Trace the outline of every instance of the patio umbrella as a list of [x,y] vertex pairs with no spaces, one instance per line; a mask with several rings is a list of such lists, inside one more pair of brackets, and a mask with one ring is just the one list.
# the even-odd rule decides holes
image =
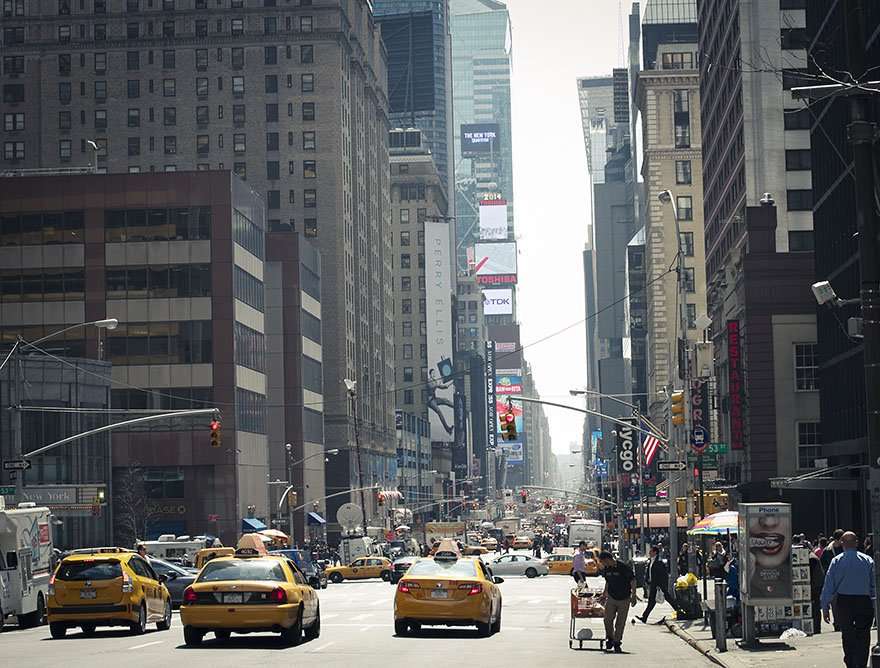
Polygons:
[[396,527],[396,531],[410,531],[411,527],[407,525],[403,524],[400,525]]
[[688,535],[719,535],[736,534],[738,530],[738,511],[723,511],[707,516],[695,524],[693,528],[688,531]]
[[279,530],[275,529],[267,529],[259,532],[262,535],[270,538],[275,539],[289,540],[289,536],[283,532]]

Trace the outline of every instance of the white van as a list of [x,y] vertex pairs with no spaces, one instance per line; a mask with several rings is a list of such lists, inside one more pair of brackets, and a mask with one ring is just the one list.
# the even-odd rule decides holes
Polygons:
[[38,507],[31,503],[23,503],[13,510],[0,507],[0,628],[7,617],[16,616],[20,627],[36,626],[45,622],[49,581],[51,577],[53,547],[51,533],[50,510],[46,507]]

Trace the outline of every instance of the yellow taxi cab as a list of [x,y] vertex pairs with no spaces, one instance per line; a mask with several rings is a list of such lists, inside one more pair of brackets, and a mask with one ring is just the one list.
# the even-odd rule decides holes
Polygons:
[[585,562],[586,572],[588,576],[599,576],[599,550],[587,550],[585,553]]
[[206,633],[212,632],[217,640],[223,642],[229,639],[231,633],[279,632],[285,644],[298,645],[304,637],[310,641],[320,636],[320,610],[318,596],[293,561],[282,555],[262,555],[253,550],[237,550],[234,556],[213,558],[204,566],[193,584],[184,591],[180,613],[185,643],[190,646],[200,645]]
[[204,565],[209,561],[215,558],[225,556],[233,556],[235,553],[235,548],[229,547],[218,547],[214,548],[205,548],[201,549],[196,553],[195,558],[194,566],[197,570],[201,570]]
[[485,548],[490,552],[496,551],[498,546],[498,541],[494,538],[488,537],[481,540],[481,546]]
[[398,584],[394,600],[394,621],[395,633],[400,636],[419,631],[422,625],[465,626],[476,625],[479,636],[486,637],[501,630],[502,598],[498,585],[504,580],[494,576],[479,558],[462,557],[454,542],[443,542],[433,558],[424,558],[413,564]]
[[514,549],[530,549],[532,546],[532,540],[527,536],[518,536],[513,540],[512,547]]
[[389,580],[392,568],[392,562],[384,557],[369,556],[357,558],[350,564],[346,566],[337,566],[329,567],[325,571],[330,582],[337,583],[341,582],[345,579],[355,580],[373,578],[380,578],[385,581]]
[[158,630],[167,630],[171,627],[172,613],[171,595],[164,583],[166,577],[157,574],[146,560],[133,551],[112,547],[81,551],[63,558],[49,582],[48,619],[51,637],[62,639],[70,628],[79,627],[86,636],[93,634],[97,626],[128,626],[133,634],[144,634],[148,623],[155,622]]
[[554,552],[546,557],[544,561],[548,568],[550,574],[571,575],[573,568],[573,554],[559,553]]
[[481,545],[471,545],[464,545],[461,551],[463,556],[480,556],[488,553],[488,549]]

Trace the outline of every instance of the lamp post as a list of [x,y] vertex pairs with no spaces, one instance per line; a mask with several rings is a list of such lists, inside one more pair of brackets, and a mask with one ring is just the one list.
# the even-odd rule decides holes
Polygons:
[[[287,481],[277,481],[268,482],[269,485],[275,485],[286,484],[287,486],[283,493],[278,505],[278,511],[280,512],[282,504],[287,500],[288,512],[288,528],[291,540],[292,542],[294,530],[293,519],[294,504],[290,502],[290,494],[294,489],[295,485],[293,479],[293,469],[300,464],[308,460],[319,456],[323,457],[327,455],[335,455],[339,453],[339,449],[336,448],[314,453],[295,461],[291,461],[292,449],[292,443],[286,443],[285,448],[287,455],[286,459]],[[305,496],[304,488],[303,490],[303,496]]]
[[[15,457],[20,459],[23,454],[22,441],[21,412],[19,408],[22,398],[21,385],[22,381],[19,354],[22,349],[30,347],[36,348],[38,344],[74,329],[93,326],[99,329],[115,329],[118,325],[118,320],[114,318],[108,318],[80,323],[63,328],[42,337],[33,342],[27,342],[22,337],[18,336],[10,352],[0,365],[1,370],[7,363],[12,362],[12,380],[10,384],[10,407],[12,414],[13,452]],[[15,498],[17,503],[22,502],[25,470],[17,472],[15,480]]]
[[359,427],[357,401],[357,381],[345,378],[344,383],[351,403],[353,416],[357,475],[357,487],[360,489],[359,493],[363,517],[363,527],[365,534],[368,523],[367,518],[367,511],[363,486],[363,480],[361,454],[359,435]]

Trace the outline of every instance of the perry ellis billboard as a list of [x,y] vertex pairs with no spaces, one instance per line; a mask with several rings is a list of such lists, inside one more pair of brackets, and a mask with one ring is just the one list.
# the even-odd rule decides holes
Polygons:
[[452,323],[451,296],[453,288],[452,275],[450,226],[445,222],[425,221],[426,284],[428,377],[425,386],[432,442],[454,442],[454,409]]

